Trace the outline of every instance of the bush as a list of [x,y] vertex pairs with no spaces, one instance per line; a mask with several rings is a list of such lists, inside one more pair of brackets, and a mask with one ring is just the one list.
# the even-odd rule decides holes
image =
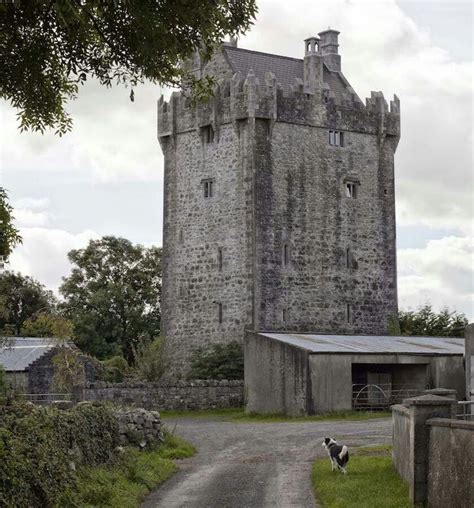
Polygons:
[[111,410],[104,406],[87,404],[82,404],[69,411],[40,407],[29,404],[15,404],[0,407],[0,477],[0,506],[28,507],[33,506],[53,506],[65,489],[73,487],[76,481],[75,467],[83,464],[96,465],[108,461],[118,443],[118,429],[117,422]]
[[125,378],[129,375],[130,370],[127,362],[123,356],[118,355],[106,360],[101,362],[104,367],[104,371],[102,375],[103,380],[109,382],[114,383],[119,382],[123,382]]
[[159,380],[162,376],[164,372],[163,350],[161,338],[158,338],[148,343],[141,343],[134,351],[134,367],[132,375],[138,379],[151,382]]
[[196,349],[193,354],[191,360],[191,369],[188,375],[189,379],[237,380],[244,379],[244,359],[243,346],[235,341],[224,344],[215,344]]

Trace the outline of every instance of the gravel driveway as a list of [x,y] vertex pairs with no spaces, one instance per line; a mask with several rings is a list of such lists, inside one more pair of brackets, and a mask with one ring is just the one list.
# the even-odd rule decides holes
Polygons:
[[175,420],[165,420],[171,430],[176,423],[176,433],[195,445],[199,452],[194,457],[179,461],[180,471],[146,499],[141,508],[176,508],[180,507],[201,508],[250,508],[273,507],[286,508],[295,507],[308,508],[317,506],[312,493],[310,477],[312,463],[316,457],[326,456],[321,444],[323,436],[331,436],[350,447],[372,444],[391,443],[391,420],[387,418],[363,421],[347,421],[272,423],[243,423],[209,419],[180,418]]

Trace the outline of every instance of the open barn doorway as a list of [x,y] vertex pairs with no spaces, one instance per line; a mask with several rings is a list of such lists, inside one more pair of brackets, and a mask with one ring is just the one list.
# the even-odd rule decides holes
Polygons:
[[356,410],[386,410],[393,404],[401,403],[403,399],[420,395],[427,387],[427,364],[383,364],[353,363],[352,368],[352,408]]

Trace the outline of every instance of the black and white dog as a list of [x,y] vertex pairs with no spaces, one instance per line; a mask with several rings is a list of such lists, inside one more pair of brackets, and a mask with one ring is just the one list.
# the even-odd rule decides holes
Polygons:
[[338,445],[336,441],[332,438],[324,438],[322,445],[327,451],[330,458],[332,471],[333,471],[337,468],[347,475],[347,464],[349,460],[349,452],[347,446],[343,445],[343,446]]

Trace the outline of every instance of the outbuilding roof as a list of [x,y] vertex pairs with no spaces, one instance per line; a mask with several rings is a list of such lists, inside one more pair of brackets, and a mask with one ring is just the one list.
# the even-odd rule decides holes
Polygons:
[[390,336],[373,336],[316,334],[272,333],[261,332],[259,335],[280,341],[308,351],[315,354],[330,353],[355,354],[409,354],[432,355],[464,355],[464,338],[438,337]]
[[19,372],[27,370],[30,365],[56,346],[55,339],[47,338],[15,337],[7,338],[7,345],[0,348],[0,365],[8,372]]

